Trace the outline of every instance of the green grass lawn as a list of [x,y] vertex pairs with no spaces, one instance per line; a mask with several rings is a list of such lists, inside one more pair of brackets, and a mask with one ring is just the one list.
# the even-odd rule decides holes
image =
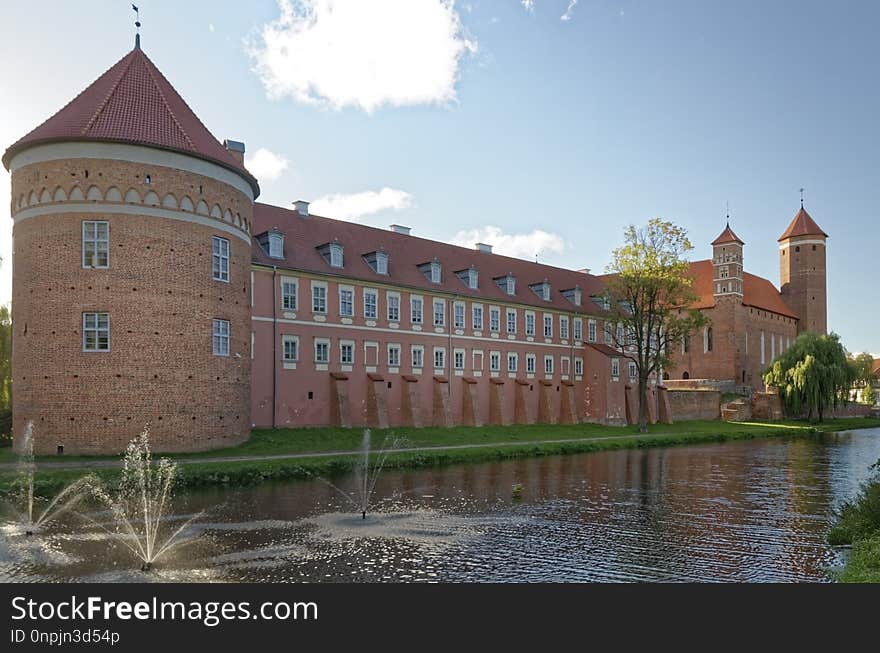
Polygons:
[[[380,447],[387,437],[402,439],[404,447],[443,446],[508,443],[625,436],[639,434],[636,426],[620,427],[591,424],[559,425],[523,425],[443,428],[436,427],[414,428],[372,429],[372,440],[374,448]],[[299,428],[295,429],[255,429],[250,439],[241,445],[199,453],[171,454],[175,459],[184,461],[191,458],[278,455],[356,450],[360,447],[363,435],[363,428]],[[649,426],[648,434],[653,436],[748,435],[756,437],[791,432],[833,431],[880,426],[880,420],[861,418],[829,420],[821,424],[811,424],[802,421],[752,422],[691,421],[668,425],[660,424]],[[117,458],[119,456],[38,456],[36,461],[86,461]],[[0,452],[0,463],[14,462],[16,458],[10,448],[2,448]]]

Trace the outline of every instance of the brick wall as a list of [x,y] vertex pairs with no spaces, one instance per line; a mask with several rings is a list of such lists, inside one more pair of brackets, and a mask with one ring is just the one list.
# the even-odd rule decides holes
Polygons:
[[669,406],[670,416],[673,422],[693,420],[712,420],[720,418],[720,392],[713,390],[681,390],[669,389],[666,394]]
[[[36,449],[41,453],[53,453],[62,445],[65,454],[117,453],[148,424],[155,451],[200,450],[244,441],[250,434],[250,244],[226,231],[190,221],[112,212],[126,201],[100,200],[101,210],[63,214],[67,200],[53,200],[82,193],[114,198],[134,188],[142,199],[152,191],[169,206],[171,193],[179,204],[186,195],[194,206],[201,200],[229,215],[226,229],[237,220],[244,228],[252,218],[252,203],[240,191],[210,178],[171,169],[123,162],[82,159],[29,165],[14,172],[12,182],[14,205],[37,198],[40,206],[57,212],[16,221],[14,228],[13,277],[14,353],[13,358],[15,435],[20,436],[27,420],[33,420]],[[110,222],[110,269],[82,268],[82,220],[97,220]],[[82,313],[95,311],[110,313],[110,352],[82,352]],[[226,237],[230,243],[230,282],[212,281],[212,235]],[[231,322],[230,357],[212,355],[212,319],[227,319]]]

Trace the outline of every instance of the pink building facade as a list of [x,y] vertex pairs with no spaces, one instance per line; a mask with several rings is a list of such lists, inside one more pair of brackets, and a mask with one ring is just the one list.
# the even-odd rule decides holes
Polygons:
[[625,423],[625,385],[630,381],[628,360],[606,344],[601,307],[590,297],[602,291],[601,281],[592,275],[496,255],[484,244],[473,250],[418,238],[402,227],[383,230],[310,215],[306,203],[297,203],[297,211],[256,204],[252,272],[252,419],[254,427],[357,426],[439,426],[532,423]]

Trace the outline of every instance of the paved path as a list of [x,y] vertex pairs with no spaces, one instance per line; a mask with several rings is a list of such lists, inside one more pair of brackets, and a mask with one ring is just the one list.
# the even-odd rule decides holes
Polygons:
[[[670,434],[629,434],[617,436],[598,436],[583,438],[571,438],[540,440],[497,442],[451,445],[442,445],[389,449],[377,449],[372,453],[412,453],[446,451],[493,447],[530,446],[545,444],[576,443],[630,439],[644,439],[667,436]],[[361,455],[363,450],[351,450],[292,453],[288,454],[199,457],[195,458],[180,458],[175,461],[182,465],[193,465],[226,462],[289,460]],[[57,462],[38,462],[36,466],[40,469],[109,469],[122,467],[122,459],[105,460]],[[2,463],[0,467],[0,471],[14,470],[18,463]]]

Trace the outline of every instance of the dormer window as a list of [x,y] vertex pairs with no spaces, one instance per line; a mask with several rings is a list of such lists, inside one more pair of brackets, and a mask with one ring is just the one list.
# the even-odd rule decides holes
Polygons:
[[284,259],[284,234],[276,228],[271,231],[267,232],[258,238],[258,240],[270,258],[280,259]]
[[543,282],[536,284],[531,284],[530,287],[536,295],[545,301],[551,301],[551,287],[549,281],[545,279]]
[[510,274],[494,279],[499,288],[508,295],[512,296],[516,294],[516,280],[514,276]]
[[435,259],[428,263],[420,264],[419,269],[429,282],[440,285],[442,277],[442,266],[439,260]]
[[456,276],[460,279],[465,286],[470,289],[478,289],[479,285],[479,276],[478,271],[473,265],[469,268],[464,270],[460,270],[456,272]]
[[344,267],[343,248],[342,244],[337,239],[332,242],[321,246],[317,248],[322,257],[331,267],[340,268]]
[[610,303],[607,297],[603,295],[594,295],[590,298],[597,306],[605,310],[610,310]]
[[564,297],[565,296],[568,301],[577,306],[581,306],[582,302],[582,292],[580,287],[576,286],[575,288],[561,291]]
[[376,274],[388,275],[388,266],[389,256],[386,251],[379,249],[381,250],[364,255],[364,259]]

